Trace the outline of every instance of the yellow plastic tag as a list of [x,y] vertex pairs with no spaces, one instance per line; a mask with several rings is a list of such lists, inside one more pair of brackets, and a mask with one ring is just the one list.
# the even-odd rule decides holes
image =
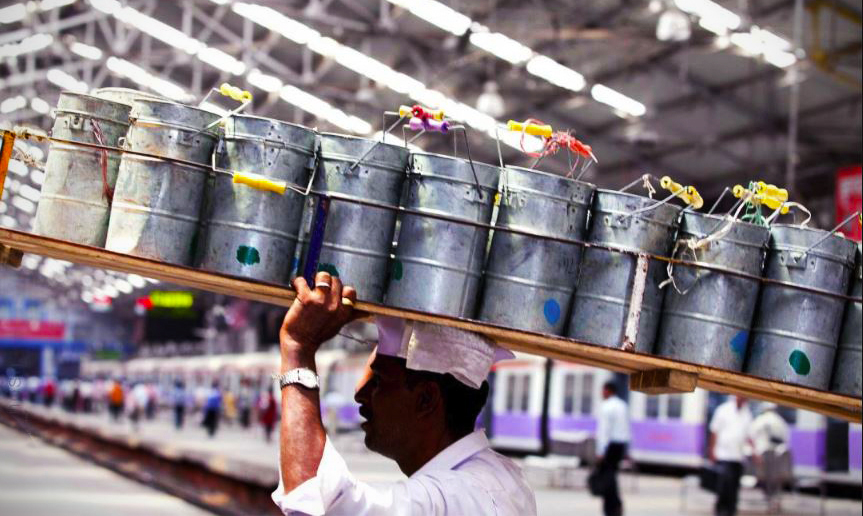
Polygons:
[[694,209],[700,209],[703,205],[703,200],[698,191],[692,186],[685,187],[679,183],[675,182],[668,176],[663,176],[660,181],[661,187],[678,196],[681,200]]
[[233,183],[240,184],[264,191],[268,191],[283,195],[285,194],[287,187],[287,183],[283,181],[273,181],[261,175],[250,173],[235,172],[233,175]]
[[524,132],[534,136],[551,137],[554,129],[549,125],[525,124],[510,119],[507,124],[507,130],[515,132]]
[[220,95],[221,94],[228,97],[238,102],[246,102],[251,101],[253,97],[250,92],[231,85],[227,83],[223,83],[219,88]]

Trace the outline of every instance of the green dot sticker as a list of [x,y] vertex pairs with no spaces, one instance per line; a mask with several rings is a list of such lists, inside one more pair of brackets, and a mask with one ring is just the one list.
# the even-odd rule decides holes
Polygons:
[[393,263],[392,274],[392,280],[401,280],[404,274],[403,265],[401,261],[396,259]]
[[236,258],[238,262],[244,265],[253,265],[261,262],[260,255],[258,250],[254,247],[242,245],[238,247],[236,254]]
[[804,376],[809,375],[811,368],[811,364],[807,355],[803,352],[799,350],[794,350],[789,357],[789,363],[794,371],[798,374]]
[[333,277],[339,277],[339,272],[335,265],[330,263],[319,263],[318,268],[318,272],[325,272],[329,273]]

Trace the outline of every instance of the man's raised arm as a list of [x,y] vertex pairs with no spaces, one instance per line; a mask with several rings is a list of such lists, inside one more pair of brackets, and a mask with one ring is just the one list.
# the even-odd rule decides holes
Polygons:
[[[343,288],[340,280],[325,272],[319,272],[312,287],[301,277],[294,280],[297,297],[286,315],[280,331],[281,375],[297,369],[308,369],[316,373],[315,354],[322,343],[332,338],[353,316],[353,303],[356,299],[356,291],[350,287]],[[319,389],[310,389],[298,384],[284,386],[281,392],[280,467],[284,492],[289,493],[304,482],[316,476],[326,442],[326,435],[321,418]]]

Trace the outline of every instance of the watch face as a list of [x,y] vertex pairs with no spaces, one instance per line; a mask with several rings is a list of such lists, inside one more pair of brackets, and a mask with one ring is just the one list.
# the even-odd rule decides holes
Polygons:
[[298,375],[298,379],[299,383],[305,387],[310,388],[314,388],[318,387],[318,381],[316,375],[312,372],[308,370],[300,370]]

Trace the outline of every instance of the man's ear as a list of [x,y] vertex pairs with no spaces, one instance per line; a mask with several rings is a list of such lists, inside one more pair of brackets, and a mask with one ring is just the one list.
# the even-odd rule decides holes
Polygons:
[[416,392],[416,410],[418,415],[433,414],[438,408],[442,409],[443,401],[440,387],[437,382],[431,381],[420,381],[415,388]]

